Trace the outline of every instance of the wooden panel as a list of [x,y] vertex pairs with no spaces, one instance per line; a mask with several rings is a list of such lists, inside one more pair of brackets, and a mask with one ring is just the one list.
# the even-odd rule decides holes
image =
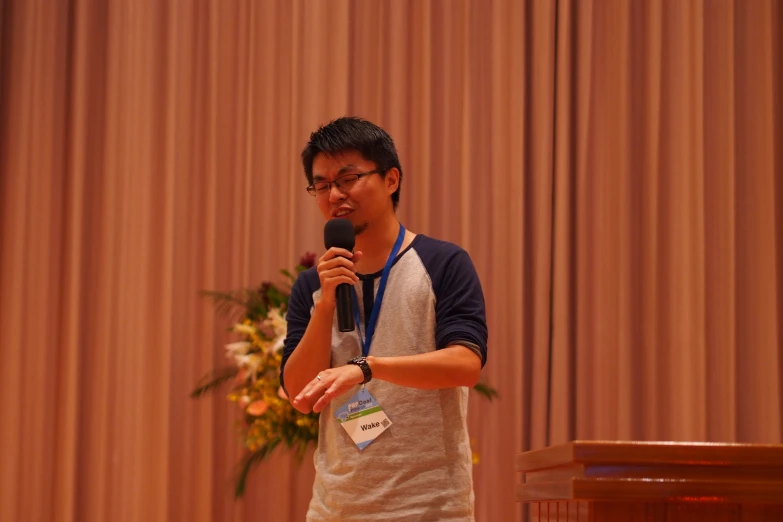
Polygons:
[[594,500],[639,501],[768,504],[783,504],[783,446],[775,445],[697,443],[676,443],[575,441],[570,443],[521,454],[517,458],[517,468],[524,473],[524,483],[517,486],[517,501],[572,500]]
[[541,469],[525,473],[525,483],[544,482],[553,482],[576,478],[629,478],[660,479],[673,478],[721,480],[754,480],[769,481],[780,480],[783,476],[783,468],[767,467],[731,466],[692,466],[656,465],[589,464],[573,464]]
[[783,518],[783,506],[747,506],[735,504],[665,503],[660,502],[652,503],[614,502],[564,501],[560,502],[532,502],[531,507],[531,522],[780,522]]
[[590,507],[588,502],[580,502],[576,501],[564,502],[551,502],[534,502],[531,506],[531,522],[590,522],[590,516],[589,511]]
[[519,454],[516,459],[516,471],[526,471],[552,467],[570,463],[578,463],[667,464],[709,466],[738,466],[783,467],[783,445],[711,443],[673,442],[575,441],[574,441],[568,443]]
[[568,481],[554,482],[536,482],[517,485],[516,501],[553,500],[612,500],[623,501],[632,500],[651,501],[656,500],[674,502],[733,502],[737,503],[774,504],[783,502],[783,481],[771,482],[761,482],[710,480],[623,479],[573,479]]

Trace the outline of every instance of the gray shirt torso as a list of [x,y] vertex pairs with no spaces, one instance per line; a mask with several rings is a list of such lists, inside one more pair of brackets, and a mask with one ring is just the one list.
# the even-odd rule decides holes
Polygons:
[[[333,400],[320,415],[319,440],[314,459],[316,474],[307,521],[473,521],[472,455],[467,428],[468,389],[464,387],[434,390],[409,388],[374,379],[366,385],[393,424],[365,449],[359,450],[334,416],[334,412],[358,391],[358,386]],[[484,359],[486,355],[486,330],[480,286],[466,253],[454,245],[418,235],[410,247],[398,257],[391,270],[371,346],[371,354],[380,357],[422,354],[452,344],[464,344]],[[332,336],[331,367],[342,366],[351,358],[361,354],[359,333],[339,333],[335,317]],[[363,290],[379,288],[379,273],[355,284],[358,299],[362,334],[366,323]],[[321,290],[317,288],[298,305],[317,302]],[[445,311],[460,316],[458,321],[443,319]],[[460,288],[465,278],[472,287]],[[473,301],[460,306],[464,299]],[[447,271],[440,275],[434,274],[439,270]]]

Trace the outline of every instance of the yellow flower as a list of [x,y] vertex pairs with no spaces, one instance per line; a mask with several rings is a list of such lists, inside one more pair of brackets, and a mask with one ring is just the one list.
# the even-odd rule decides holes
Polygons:
[[472,453],[472,461],[473,465],[475,465],[479,464],[480,460],[480,456],[478,452],[473,449],[475,447],[476,441],[474,438],[470,438],[470,445]]
[[252,326],[252,322],[246,321],[243,323],[234,325],[232,330],[237,333],[245,334],[250,336],[256,334],[256,330],[254,326]]

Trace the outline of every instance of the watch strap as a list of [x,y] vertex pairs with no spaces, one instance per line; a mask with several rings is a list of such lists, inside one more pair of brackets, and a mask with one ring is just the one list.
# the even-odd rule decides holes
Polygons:
[[347,364],[353,364],[359,366],[363,373],[364,379],[361,384],[364,384],[368,382],[372,379],[372,372],[368,363],[365,356],[357,356],[347,361]]

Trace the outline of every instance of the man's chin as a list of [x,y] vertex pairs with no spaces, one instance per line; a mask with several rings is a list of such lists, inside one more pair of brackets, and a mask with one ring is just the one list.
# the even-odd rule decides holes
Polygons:
[[359,224],[355,224],[354,227],[354,232],[356,236],[360,235],[366,231],[369,225],[366,221],[365,223]]

